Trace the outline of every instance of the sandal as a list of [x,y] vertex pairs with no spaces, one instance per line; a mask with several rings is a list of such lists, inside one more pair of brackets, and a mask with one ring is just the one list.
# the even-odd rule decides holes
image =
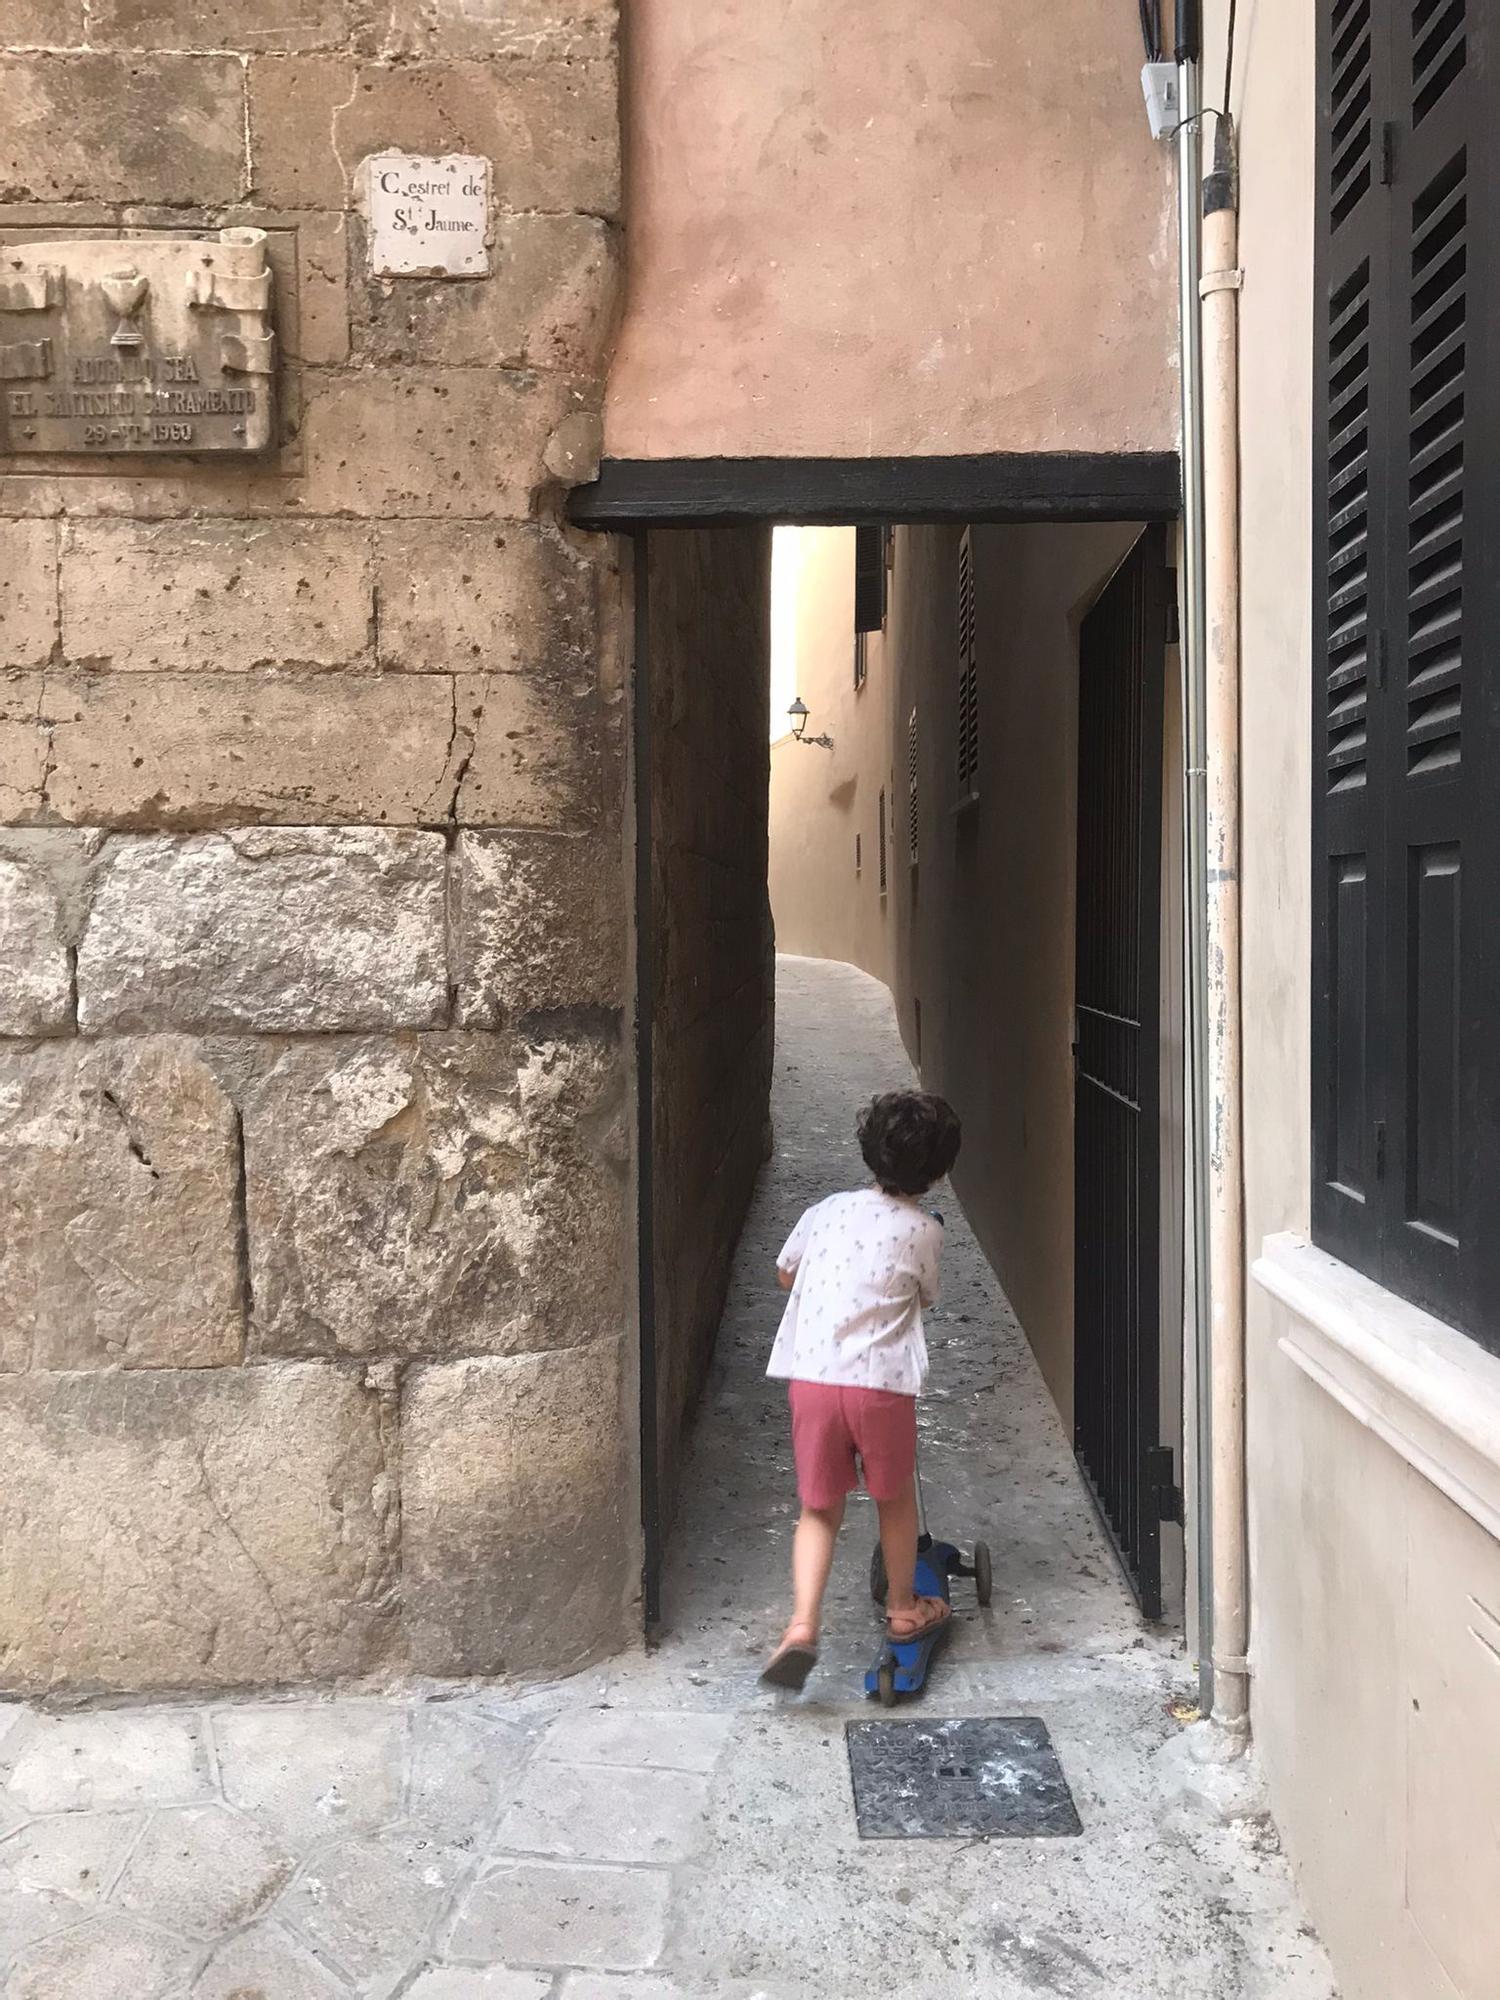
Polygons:
[[916,1599],[911,1610],[888,1614],[886,1621],[887,1636],[890,1640],[900,1643],[908,1643],[922,1638],[945,1623],[951,1615],[951,1603],[940,1597],[923,1596]]
[[801,1692],[817,1659],[817,1647],[814,1641],[787,1640],[778,1648],[759,1676],[763,1685],[796,1692]]

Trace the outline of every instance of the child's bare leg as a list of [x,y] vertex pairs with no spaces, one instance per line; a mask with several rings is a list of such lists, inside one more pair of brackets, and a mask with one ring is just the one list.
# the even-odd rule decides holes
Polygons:
[[793,1614],[783,1639],[816,1642],[820,1627],[821,1607],[831,1569],[837,1537],[846,1505],[842,1497],[832,1508],[803,1508],[793,1540]]
[[914,1588],[919,1527],[915,1482],[909,1479],[895,1498],[877,1502],[880,1539],[887,1580],[887,1615],[910,1612],[915,1602]]

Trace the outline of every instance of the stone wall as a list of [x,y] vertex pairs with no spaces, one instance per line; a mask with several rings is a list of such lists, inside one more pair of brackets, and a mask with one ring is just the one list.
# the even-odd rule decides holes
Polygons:
[[[282,434],[267,463],[0,460],[0,1449],[0,1687],[79,1691],[306,1682],[407,1670],[443,1675],[565,1669],[621,1641],[635,1585],[624,1053],[623,701],[616,577],[609,553],[559,525],[563,487],[591,470],[616,300],[618,173],[614,0],[12,0],[0,24],[0,242],[263,226],[275,267]],[[387,146],[493,160],[494,276],[371,282],[353,190],[361,158]]]
[[759,1168],[766,1157],[774,1020],[774,959],[767,887],[770,530],[657,531],[650,535],[648,585],[652,755],[654,1249],[658,1472],[663,1516],[671,1519],[684,1429],[708,1370],[734,1253]]

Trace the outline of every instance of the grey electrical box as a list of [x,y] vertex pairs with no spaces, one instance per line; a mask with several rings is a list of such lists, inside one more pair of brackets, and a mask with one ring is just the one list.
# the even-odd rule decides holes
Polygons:
[[1153,139],[1170,136],[1177,130],[1180,120],[1178,77],[1176,66],[1169,62],[1147,62],[1141,70],[1141,82]]

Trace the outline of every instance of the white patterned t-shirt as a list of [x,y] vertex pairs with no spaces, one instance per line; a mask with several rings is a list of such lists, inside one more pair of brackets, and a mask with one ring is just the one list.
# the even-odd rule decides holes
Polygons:
[[919,1394],[928,1370],[922,1310],[938,1300],[942,1224],[921,1210],[914,1198],[888,1194],[877,1187],[835,1194],[804,1212],[779,1255],[778,1270],[795,1278],[766,1371],[770,1377]]

